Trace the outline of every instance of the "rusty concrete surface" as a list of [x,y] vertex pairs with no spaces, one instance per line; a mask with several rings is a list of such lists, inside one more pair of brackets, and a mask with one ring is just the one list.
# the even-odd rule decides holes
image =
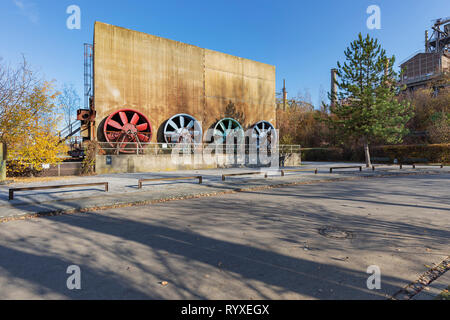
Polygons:
[[225,109],[230,102],[234,103],[238,112],[243,112],[245,119],[241,119],[243,128],[249,128],[258,121],[265,120],[275,125],[276,118],[275,101],[275,66],[249,60],[175,41],[99,22],[96,21],[94,35],[94,102],[97,114],[96,129],[99,140],[102,140],[101,132],[102,122],[112,113],[119,109],[126,108],[136,109],[148,117],[153,128],[152,142],[157,142],[157,133],[166,120],[178,113],[187,113],[202,122],[204,132],[216,122],[225,116]]

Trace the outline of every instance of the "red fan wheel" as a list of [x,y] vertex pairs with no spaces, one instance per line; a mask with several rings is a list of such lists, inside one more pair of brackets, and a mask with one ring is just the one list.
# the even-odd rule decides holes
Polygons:
[[152,128],[149,119],[138,111],[131,109],[121,109],[110,115],[106,120],[104,126],[104,134],[106,139],[118,152],[125,153],[134,153],[143,147],[142,143],[147,143],[151,141],[152,133]]

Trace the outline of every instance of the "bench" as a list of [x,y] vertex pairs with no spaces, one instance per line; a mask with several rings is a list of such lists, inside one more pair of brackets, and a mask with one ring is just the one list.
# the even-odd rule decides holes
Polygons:
[[101,182],[99,183],[95,183],[75,184],[64,185],[46,186],[32,187],[14,188],[10,188],[9,191],[9,200],[13,200],[14,198],[14,192],[23,191],[45,190],[51,189],[55,189],[70,188],[79,187],[96,186],[103,185],[105,189],[105,193],[109,191],[108,182]]
[[[247,173],[243,173],[227,174],[223,174],[222,177],[222,181],[225,181],[226,177],[239,176],[249,175],[253,175],[262,174],[262,172],[245,172]],[[264,178],[266,178],[268,177],[267,173],[265,173],[264,176]]]
[[407,159],[403,159],[402,163],[412,165],[412,168],[415,169],[416,167],[416,165],[433,166],[438,166],[441,168],[445,167],[444,166],[443,164],[436,164],[430,163],[428,159],[424,158],[405,158]]
[[303,172],[314,171],[315,174],[318,174],[318,169],[316,168],[312,169],[293,169],[281,170],[281,176],[285,176],[285,173],[288,172]]
[[159,178],[143,179],[139,179],[138,182],[138,189],[142,189],[143,183],[144,182],[161,181],[165,181],[184,180],[197,179],[199,180],[199,184],[202,184],[202,176],[191,176],[189,177],[179,177],[163,178]]
[[360,173],[362,170],[362,166],[342,166],[340,167],[331,167],[330,169],[330,173],[334,172],[333,171],[333,170],[348,169],[355,168],[359,168]]

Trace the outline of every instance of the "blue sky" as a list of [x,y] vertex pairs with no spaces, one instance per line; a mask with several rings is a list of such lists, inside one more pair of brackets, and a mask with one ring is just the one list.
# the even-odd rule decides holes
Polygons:
[[[425,29],[429,28],[433,19],[450,16],[450,0],[444,0],[341,0],[292,1],[244,0],[175,1],[169,0],[86,1],[44,0],[0,0],[0,57],[9,62],[16,63],[23,53],[32,66],[47,79],[55,79],[60,86],[64,83],[73,83],[82,98],[83,92],[83,42],[92,43],[94,21],[100,21],[270,64],[275,65],[277,72],[277,91],[281,90],[285,78],[289,97],[310,93],[312,104],[318,104],[320,90],[329,91],[330,69],[342,60],[345,47],[361,32],[378,38],[389,55],[395,55],[398,63],[419,50],[423,50]],[[81,30],[66,29],[66,8],[73,3],[81,8]],[[366,27],[367,7],[374,4],[381,8],[381,30],[370,30]]]

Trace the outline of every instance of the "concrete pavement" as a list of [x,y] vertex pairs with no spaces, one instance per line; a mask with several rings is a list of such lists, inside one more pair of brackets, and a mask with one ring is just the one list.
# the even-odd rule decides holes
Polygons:
[[[157,204],[11,222],[0,224],[0,299],[28,298],[33,299],[233,299],[386,299],[416,279],[432,265],[439,263],[450,254],[450,201],[448,197],[449,174],[402,176],[301,185],[161,203]],[[66,285],[68,265],[78,265],[81,269],[81,290],[68,290]],[[381,290],[368,290],[367,285],[367,266],[378,265],[381,271]],[[325,237],[320,230],[332,230]]]
[[[406,166],[402,171],[396,166],[377,167],[376,172],[369,169],[360,172],[356,169],[339,170],[330,175],[328,167],[333,166],[344,166],[349,164],[337,163],[306,163],[301,169],[316,168],[320,169],[318,176],[311,172],[287,173],[285,177],[281,177],[279,171],[269,170],[269,179],[264,179],[264,172],[260,175],[227,178],[225,182],[221,182],[221,174],[226,173],[237,173],[258,171],[259,169],[240,168],[156,173],[145,173],[117,174],[72,178],[49,182],[43,182],[28,184],[14,184],[7,186],[0,186],[0,222],[37,215],[98,209],[159,202],[174,199],[179,199],[203,196],[208,196],[250,189],[272,187],[281,185],[314,183],[339,179],[359,179],[389,175],[408,174],[441,173],[450,172],[450,166],[443,169],[432,167],[418,167],[414,170]],[[47,190],[25,191],[16,193],[13,201],[8,201],[8,188],[14,187],[69,184],[90,182],[109,182],[109,192],[105,193],[101,187],[91,187]],[[142,178],[161,178],[194,175],[203,175],[203,185],[198,185],[195,180],[189,181],[162,181],[145,183],[143,190],[137,188],[137,179]]]

